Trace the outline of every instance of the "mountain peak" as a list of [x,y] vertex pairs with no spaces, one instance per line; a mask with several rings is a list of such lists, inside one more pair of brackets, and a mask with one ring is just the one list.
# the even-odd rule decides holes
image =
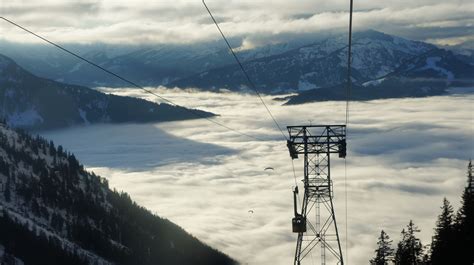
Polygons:
[[[343,34],[327,37],[323,40],[278,54],[244,62],[245,69],[250,73],[253,80],[262,92],[273,94],[307,90],[312,88],[331,87],[339,84],[346,78],[347,40]],[[420,55],[433,48],[430,44],[405,39],[373,30],[355,32],[352,53],[352,66],[354,70],[352,74],[355,82],[361,83],[382,77],[394,71],[407,60]],[[246,86],[245,81],[242,77],[239,68],[234,64],[211,70],[171,82],[169,86],[186,87],[196,87],[204,89],[216,90],[220,88],[225,88],[239,91]]]
[[366,38],[380,40],[388,41],[392,41],[394,37],[388,34],[371,29],[367,29],[369,30],[358,31],[354,33],[354,39],[361,39]]

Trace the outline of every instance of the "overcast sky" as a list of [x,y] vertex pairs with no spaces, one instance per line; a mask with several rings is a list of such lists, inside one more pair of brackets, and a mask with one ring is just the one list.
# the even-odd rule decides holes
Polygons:
[[[56,41],[89,43],[94,42],[121,43],[190,43],[220,38],[200,0],[147,1],[141,0],[128,1],[112,0],[87,0],[83,1],[71,0],[2,0],[0,4],[1,15]],[[264,1],[242,0],[208,0],[207,3],[227,35],[243,37],[250,43],[264,39],[269,43],[289,34],[316,34],[326,31],[347,31],[349,0],[299,0],[295,1],[281,0]],[[354,29],[359,30],[370,28],[414,39],[423,40],[439,44],[457,44],[465,42],[474,42],[474,2],[469,0],[415,0],[382,1],[378,0],[355,0]],[[1,21],[2,37],[14,41],[30,42],[36,40]]]

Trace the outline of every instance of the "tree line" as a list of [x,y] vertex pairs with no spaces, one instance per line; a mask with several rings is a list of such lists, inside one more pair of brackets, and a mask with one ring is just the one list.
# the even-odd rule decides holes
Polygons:
[[472,161],[469,160],[467,174],[467,184],[461,197],[461,205],[456,213],[453,207],[445,197],[441,208],[441,212],[438,217],[431,244],[424,247],[416,234],[420,231],[411,219],[406,228],[401,231],[401,240],[397,245],[395,250],[392,246],[393,242],[384,230],[381,231],[378,240],[374,258],[370,260],[370,264],[375,265],[384,265],[388,264],[405,265],[446,265],[450,264],[465,265],[470,265],[474,264],[474,183],[472,167]]

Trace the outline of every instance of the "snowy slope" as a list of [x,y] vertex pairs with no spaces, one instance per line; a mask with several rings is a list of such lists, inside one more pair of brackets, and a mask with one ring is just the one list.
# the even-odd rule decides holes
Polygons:
[[402,65],[388,76],[400,76],[411,79],[440,80],[446,83],[447,86],[461,86],[474,87],[474,65],[467,63],[452,52],[441,49],[435,49],[416,57]]
[[[245,80],[223,41],[219,39],[211,42],[176,45],[121,46],[117,45],[72,45],[67,47],[86,58],[139,84],[152,86],[163,85],[170,87],[194,87],[210,90],[225,88],[237,91],[248,89]],[[230,39],[231,43],[252,79],[263,92],[268,93],[292,92],[337,85],[345,78],[347,57],[347,34],[334,34],[301,37],[256,47],[250,46],[244,49],[246,39]],[[0,41],[0,48],[4,54],[13,58],[23,67],[33,73],[53,80],[92,87],[100,86],[121,87],[129,85],[86,64],[67,54],[49,47],[31,46],[24,44],[13,44]],[[394,71],[408,60],[437,48],[430,44],[409,40],[375,31],[369,30],[355,33],[353,37],[353,76],[357,82],[361,83],[382,77]],[[472,55],[455,54],[458,58],[472,65]]]
[[171,222],[153,215],[145,209],[134,203],[126,193],[119,193],[109,189],[107,180],[85,170],[72,154],[39,137],[34,138],[23,132],[15,131],[0,124],[0,264],[11,264],[12,259],[18,259],[27,264],[66,264],[70,265],[89,264],[105,265],[112,264],[234,264],[229,257],[205,245]]
[[[229,53],[225,44],[221,39],[209,42],[177,45],[164,44],[150,45],[109,45],[105,44],[75,45],[67,45],[67,48],[92,61],[104,67],[141,85],[150,86],[165,85],[172,81],[211,69],[234,63],[233,59]],[[115,87],[128,86],[124,82],[104,73],[68,54],[46,45],[39,45],[16,43],[11,43],[0,40],[0,49],[3,54],[13,59],[24,68],[36,75],[61,82],[92,87],[102,86]],[[245,61],[269,56],[282,53],[309,43],[307,39],[298,39],[289,42],[281,43],[274,43],[255,48],[239,51],[239,55]],[[236,48],[242,44],[242,39],[230,39],[232,45]]]
[[[314,88],[333,86],[345,81],[347,60],[347,36],[337,35],[284,53],[245,62],[244,67],[260,90],[267,93],[291,92],[308,90]],[[425,43],[408,40],[374,31],[365,31],[354,34],[353,57],[353,77],[356,82],[363,82],[383,76],[395,70],[406,61],[435,47]],[[224,67],[210,70],[198,75],[188,77],[169,84],[180,87],[199,87],[209,89],[227,88],[233,90],[246,89],[247,84],[236,64]]]
[[[460,59],[451,52],[439,49],[434,49],[408,60],[399,66],[392,72],[380,78],[373,79],[359,84],[353,84],[351,96],[351,100],[368,100],[386,98],[417,97],[422,97],[440,95],[448,93],[449,89],[453,87],[457,88],[464,87],[473,89],[474,85],[474,66],[467,63]],[[304,91],[294,96],[290,96],[289,101],[285,104],[299,104],[316,101],[333,100],[346,100],[347,96],[347,86],[345,82],[338,85]]]

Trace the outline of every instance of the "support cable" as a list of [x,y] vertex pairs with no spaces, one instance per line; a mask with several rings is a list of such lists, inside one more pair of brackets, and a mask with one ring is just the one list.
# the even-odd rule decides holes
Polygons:
[[248,84],[255,92],[266,109],[268,113],[272,119],[274,123],[281,133],[285,139],[285,140],[289,140],[288,139],[277,121],[266,104],[257,88],[250,78],[248,74],[230,44],[228,40],[221,29],[218,23],[212,14],[210,10],[205,2],[205,0],[201,0],[203,4],[217,28],[225,42],[229,50],[233,56],[240,68],[240,69],[244,75]]
[[[347,63],[348,67],[347,74],[347,82],[346,114],[345,118],[346,132],[346,140],[348,137],[349,112],[352,89],[352,76],[351,78],[352,73],[351,69],[352,57],[352,29],[353,7],[353,0],[350,0],[349,23],[348,49],[348,59]],[[345,260],[347,265],[349,262],[348,255],[348,201],[347,178],[347,158],[344,158],[344,180],[345,202],[345,248],[346,256]]]
[[121,80],[154,96],[162,100],[171,105],[181,108],[186,111],[200,118],[203,118],[212,123],[216,125],[238,134],[242,135],[257,141],[264,141],[259,138],[237,130],[230,127],[212,119],[202,114],[196,110],[187,108],[179,105],[168,99],[150,90],[143,87],[138,84],[115,73],[75,53],[69,50],[54,42],[49,40],[30,30],[4,17],[0,17],[3,20],[42,40],[63,51],[93,66],[103,71],[108,74],[113,76]]
[[[234,51],[227,38],[221,29],[217,21],[213,15],[211,11],[205,2],[205,0],[201,0],[212,20],[219,32],[226,44],[228,49],[237,63],[247,82],[249,86],[253,89],[263,105],[276,126],[281,133],[285,140],[288,140],[288,138],[275,118],[265,102],[262,97],[261,94],[254,83],[253,83],[251,79],[240,60]],[[291,160],[292,168],[294,177],[295,187],[297,187],[297,179],[293,159]],[[296,200],[300,203],[299,193]]]
[[294,177],[295,187],[297,186],[297,180],[295,168],[293,159],[291,159],[293,172]]

